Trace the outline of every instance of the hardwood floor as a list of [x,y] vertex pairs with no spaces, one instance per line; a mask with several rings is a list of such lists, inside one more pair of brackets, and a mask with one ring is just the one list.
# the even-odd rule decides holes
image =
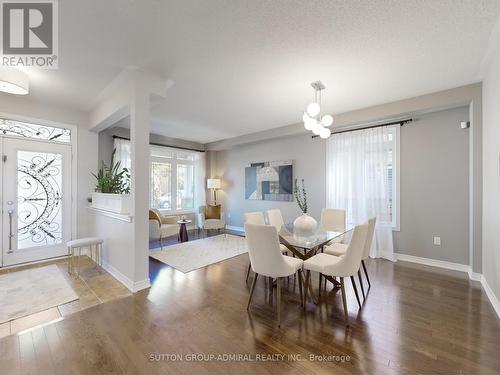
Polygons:
[[[500,322],[479,284],[468,280],[465,274],[402,262],[393,263],[383,260],[374,260],[367,262],[372,286],[360,311],[350,285],[347,289],[350,325],[345,327],[340,293],[330,291],[319,307],[308,303],[306,311],[299,307],[298,286],[293,287],[293,279],[283,285],[281,329],[277,327],[275,305],[270,301],[264,279],[258,280],[250,312],[245,311],[252,276],[246,284],[245,277],[249,257],[245,254],[208,267],[184,274],[154,260],[150,261],[152,287],[131,296],[101,304],[71,315],[58,322],[29,332],[0,339],[0,367],[2,374],[183,374],[224,373],[251,374],[258,373],[279,374],[283,373],[390,374],[498,374],[500,367]],[[195,361],[189,355],[224,355],[261,356],[268,361],[224,361],[225,357]],[[317,294],[318,280],[315,274],[312,286]],[[286,356],[281,361],[278,355]]]

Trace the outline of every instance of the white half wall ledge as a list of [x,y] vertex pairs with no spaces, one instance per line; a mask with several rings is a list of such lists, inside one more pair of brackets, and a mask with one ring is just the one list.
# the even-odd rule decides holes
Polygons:
[[458,271],[467,273],[470,280],[480,282],[483,288],[499,319],[500,319],[500,302],[482,274],[473,272],[470,266],[462,264],[438,260],[428,258],[418,257],[400,253],[396,253],[397,260],[425,265],[440,268]]
[[89,212],[98,215],[106,216],[107,217],[114,218],[114,219],[126,222],[132,222],[133,220],[133,216],[125,214],[121,214],[109,211],[96,208],[88,206],[87,208]]
[[108,263],[103,260],[102,267],[126,287],[133,293],[135,293],[141,290],[149,288],[151,286],[149,278],[138,282],[134,282],[114,267]]

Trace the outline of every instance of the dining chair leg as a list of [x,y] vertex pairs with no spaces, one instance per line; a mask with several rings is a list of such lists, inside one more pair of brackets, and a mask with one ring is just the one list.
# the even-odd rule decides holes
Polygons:
[[353,288],[355,292],[355,294],[359,307],[360,308],[361,308],[361,304],[357,288],[355,282],[354,277],[352,276],[350,276],[351,281]]
[[249,275],[250,273],[251,265],[249,262],[246,275],[246,282],[248,282]]
[[81,248],[78,248],[78,252],[77,265],[77,269],[76,276],[78,279],[80,272],[80,266],[81,252]]
[[303,306],[305,310],[306,307],[308,295],[308,292],[310,276],[310,270],[307,270],[305,277],[304,292],[304,302]]
[[98,254],[99,249],[99,245],[97,243],[95,246],[95,251],[94,249],[95,255],[95,264],[94,268],[96,268],[97,270],[98,264],[98,260],[99,252]]
[[368,291],[371,287],[371,285],[367,271],[364,260],[361,261],[364,271],[368,284]]
[[272,301],[273,293],[273,289],[274,281],[272,277],[269,277],[269,296],[271,301]]
[[362,281],[361,272],[359,268],[357,275],[358,273],[358,277],[361,288],[362,293],[363,297],[364,300],[366,297],[365,295],[364,286]]
[[308,285],[311,298],[312,299],[315,304],[317,302],[314,299],[314,293],[312,287],[312,277],[310,271],[309,272],[309,280]]
[[342,299],[344,311],[345,319],[346,324],[348,324],[348,314],[346,296],[345,289],[344,278],[342,277],[340,277],[341,291],[342,295]]
[[318,300],[319,302],[319,298],[321,297],[322,279],[322,273],[319,273],[319,283],[318,296]]
[[247,305],[247,310],[248,310],[250,305],[253,294],[255,287],[258,276],[257,272],[256,274],[255,272],[250,292]]
[[299,269],[298,272],[298,276],[299,290],[301,306],[304,306],[303,293],[303,281],[302,270]]
[[281,321],[281,278],[278,277],[277,280],[277,313],[278,323],[278,327],[280,327]]

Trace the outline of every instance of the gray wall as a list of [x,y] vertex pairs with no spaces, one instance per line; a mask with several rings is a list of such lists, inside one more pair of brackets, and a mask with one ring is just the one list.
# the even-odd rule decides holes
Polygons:
[[[294,170],[294,178],[304,179],[308,194],[309,213],[317,219],[325,203],[325,141],[318,139],[312,139],[310,135],[305,135],[294,136],[263,142],[241,146],[228,150],[216,152],[216,168],[209,170],[213,177],[217,176],[222,178],[224,184],[223,191],[219,192],[218,197],[225,206],[226,212],[230,213],[229,225],[243,227],[243,212],[262,211],[273,208],[280,208],[284,217],[285,221],[292,221],[301,214],[296,202],[284,202],[245,200],[244,190],[245,186],[245,167],[251,163],[281,160],[293,160]],[[212,156],[206,159],[214,161]]]
[[[437,112],[422,116],[411,124],[404,126],[401,130],[401,180],[400,193],[401,201],[400,232],[394,232],[395,251],[410,255],[464,264],[469,264],[469,137],[470,129],[462,130],[458,124],[469,119],[469,107],[455,109]],[[441,246],[434,246],[433,236],[441,236]]]
[[[401,231],[394,234],[396,252],[459,263],[468,264],[469,224],[469,130],[460,129],[459,122],[469,120],[468,106],[418,116],[415,122],[401,129]],[[207,156],[208,172],[212,177],[222,177],[224,185],[218,196],[230,214],[229,225],[243,227],[243,212],[264,211],[270,208],[280,208],[286,221],[291,221],[301,213],[295,202],[277,202],[244,200],[244,167],[253,162],[292,159],[294,163],[294,176],[305,180],[310,202],[310,214],[319,219],[321,210],[325,205],[325,140],[311,139],[310,135],[296,135],[288,137],[238,146],[227,150],[209,152]],[[441,237],[441,247],[433,246],[434,235]]]

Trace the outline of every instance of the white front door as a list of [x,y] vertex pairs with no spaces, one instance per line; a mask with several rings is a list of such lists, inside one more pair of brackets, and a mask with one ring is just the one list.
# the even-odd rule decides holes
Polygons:
[[0,138],[1,152],[3,159],[0,183],[2,190],[2,265],[5,266],[61,256],[67,253],[65,244],[71,237],[71,145],[66,145],[34,140],[5,138]]

